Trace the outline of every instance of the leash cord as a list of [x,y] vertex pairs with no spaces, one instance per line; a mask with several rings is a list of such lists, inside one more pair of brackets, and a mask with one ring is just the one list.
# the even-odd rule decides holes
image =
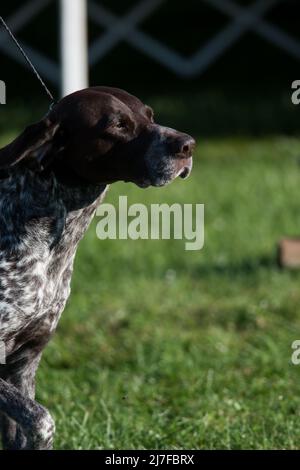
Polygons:
[[35,67],[22,47],[5,21],[2,16],[0,16],[0,20],[4,27],[15,44],[27,62],[37,78],[44,89],[46,93],[51,100],[51,105],[55,104],[55,99],[43,80]]

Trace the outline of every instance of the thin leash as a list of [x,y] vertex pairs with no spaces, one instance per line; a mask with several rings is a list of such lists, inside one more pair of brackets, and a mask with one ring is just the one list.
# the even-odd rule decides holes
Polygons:
[[52,94],[41,77],[35,66],[33,64],[26,53],[13,33],[5,21],[2,16],[0,16],[0,20],[2,24],[13,41],[23,56],[42,86],[46,93],[48,97],[51,100],[50,109],[56,104],[56,100],[54,98]]

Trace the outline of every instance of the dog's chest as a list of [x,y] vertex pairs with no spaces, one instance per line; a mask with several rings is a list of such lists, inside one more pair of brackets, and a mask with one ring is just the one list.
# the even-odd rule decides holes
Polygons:
[[49,330],[54,329],[58,320],[59,315],[63,309],[70,292],[70,283],[77,246],[90,222],[95,208],[85,209],[86,214],[81,210],[73,213],[68,216],[59,240],[52,249],[45,241],[51,238],[51,224],[44,220],[32,224],[30,238],[30,247],[26,242],[26,247],[11,255],[2,254],[0,261],[0,337],[6,333],[13,334],[18,332],[29,324],[34,325],[35,321],[40,323],[42,318]]
[[28,340],[40,333],[50,333],[54,330],[70,293],[70,284],[74,259],[79,241],[83,236],[91,221],[100,198],[84,205],[84,207],[71,209],[61,203],[57,203],[58,198],[55,193],[55,197],[50,197],[44,215],[42,209],[44,202],[34,209],[34,213],[39,216],[28,217],[31,209],[22,208],[19,214],[15,214],[17,221],[10,217],[10,211],[5,204],[7,215],[5,219],[6,227],[0,222],[1,233],[0,238],[1,249],[0,254],[0,340],[5,340],[17,337],[25,331]]

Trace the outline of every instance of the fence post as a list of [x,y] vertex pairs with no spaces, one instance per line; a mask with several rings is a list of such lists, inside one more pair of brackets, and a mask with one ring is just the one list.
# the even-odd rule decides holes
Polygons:
[[61,50],[62,72],[62,97],[77,90],[84,88],[88,86],[88,49],[87,26],[87,0],[60,0],[61,32]]

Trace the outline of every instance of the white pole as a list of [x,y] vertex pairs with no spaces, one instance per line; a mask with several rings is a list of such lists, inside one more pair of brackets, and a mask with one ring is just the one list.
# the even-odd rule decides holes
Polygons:
[[62,95],[64,96],[78,90],[88,86],[88,50],[87,27],[87,4],[86,0],[60,0],[61,12],[61,49],[62,71]]

